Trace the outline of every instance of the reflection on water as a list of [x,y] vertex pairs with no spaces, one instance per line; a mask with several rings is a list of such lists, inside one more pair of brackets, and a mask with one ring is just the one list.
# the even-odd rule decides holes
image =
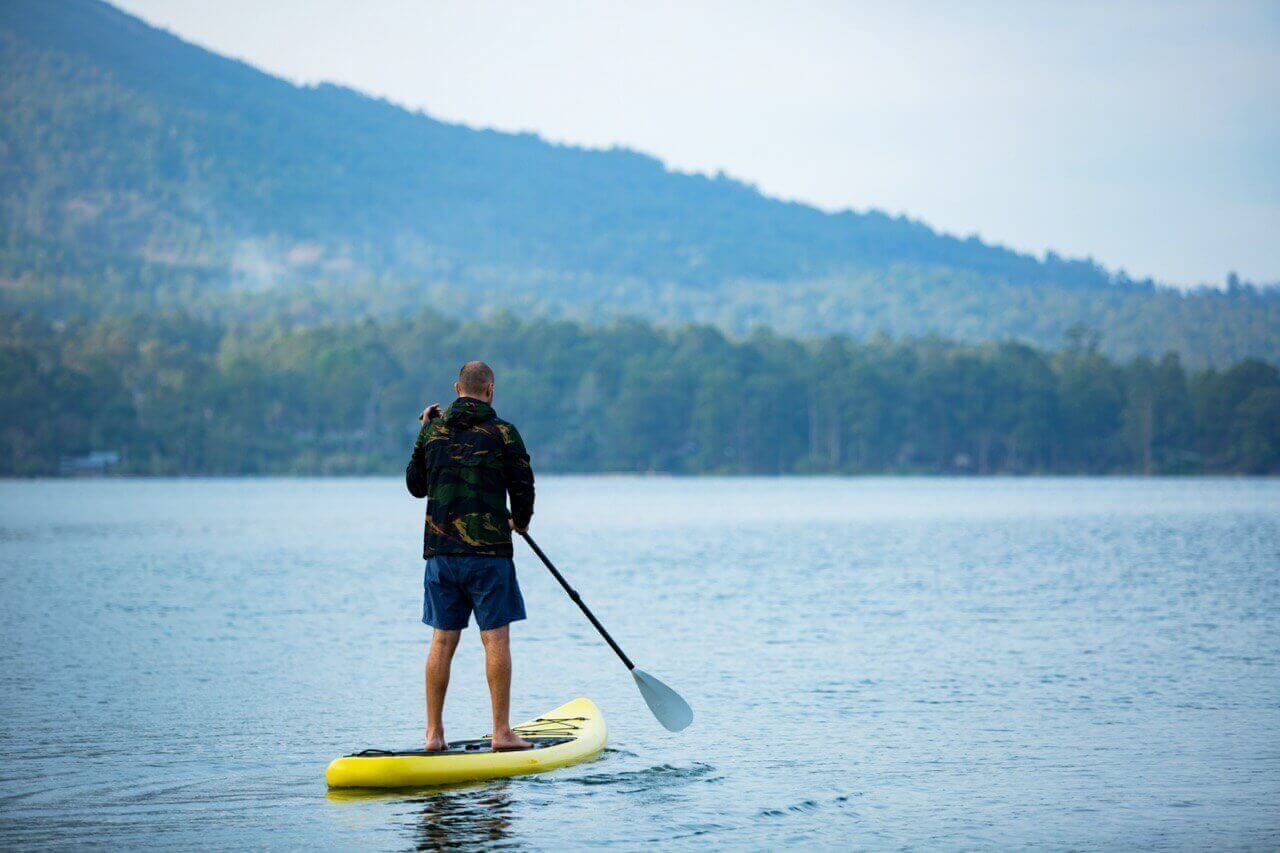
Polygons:
[[432,850],[444,848],[473,848],[496,845],[508,839],[511,823],[512,797],[508,789],[510,782],[503,781],[487,785],[477,790],[440,791],[422,796],[412,801],[417,808],[415,839],[418,850]]
[[326,795],[329,801],[353,808],[377,804],[403,809],[415,848],[422,850],[499,846],[509,838],[513,800],[509,789],[510,779],[474,783],[395,790],[329,789]]
[[[325,791],[328,760],[374,745],[417,745],[422,737],[421,510],[396,480],[0,482],[0,847],[439,849],[691,846],[704,841],[730,847],[1273,847],[1280,834],[1280,753],[1280,480],[994,480],[541,478],[538,540],[633,659],[679,689],[698,713],[694,727],[672,736],[654,722],[618,661],[530,554],[516,552],[529,618],[513,628],[513,715],[524,720],[582,694],[597,701],[610,727],[610,748],[594,761],[536,776],[456,788],[375,794]],[[490,726],[482,650],[472,629],[456,654],[445,719],[450,738],[481,735]]]

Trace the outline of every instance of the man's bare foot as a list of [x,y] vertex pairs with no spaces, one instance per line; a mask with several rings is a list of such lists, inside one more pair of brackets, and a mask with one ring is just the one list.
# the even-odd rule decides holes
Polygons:
[[531,748],[533,744],[522,739],[517,735],[511,729],[507,729],[504,733],[495,733],[492,738],[492,749],[497,750],[526,749]]
[[447,751],[449,746],[442,733],[436,734],[428,732],[426,740],[425,752]]

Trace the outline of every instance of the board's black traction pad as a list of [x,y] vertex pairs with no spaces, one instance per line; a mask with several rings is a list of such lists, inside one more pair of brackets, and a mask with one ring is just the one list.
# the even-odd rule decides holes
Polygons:
[[[403,756],[426,757],[469,754],[493,753],[490,739],[472,739],[474,740],[452,741],[448,750],[444,750],[428,752],[424,750],[392,750],[368,749],[346,756],[349,757],[392,757]],[[524,736],[533,746],[528,750],[498,750],[502,752],[513,752],[530,751],[570,742],[575,739],[570,737],[552,737]]]

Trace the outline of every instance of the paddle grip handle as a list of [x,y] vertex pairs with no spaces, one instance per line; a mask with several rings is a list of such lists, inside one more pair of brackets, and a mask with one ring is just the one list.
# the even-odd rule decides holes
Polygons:
[[577,592],[557,569],[541,549],[526,531],[518,531],[523,538],[552,574],[566,592],[570,598],[582,611],[615,653],[631,671],[635,668],[633,663],[583,601]]

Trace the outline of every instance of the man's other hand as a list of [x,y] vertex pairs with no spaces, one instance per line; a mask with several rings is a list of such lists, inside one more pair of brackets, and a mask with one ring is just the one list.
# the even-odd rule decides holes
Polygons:
[[524,533],[528,531],[528,526],[520,527],[516,526],[513,519],[509,519],[509,525],[511,529],[519,533]]
[[424,425],[429,421],[441,416],[441,409],[439,403],[434,403],[424,409],[419,419],[420,424]]

